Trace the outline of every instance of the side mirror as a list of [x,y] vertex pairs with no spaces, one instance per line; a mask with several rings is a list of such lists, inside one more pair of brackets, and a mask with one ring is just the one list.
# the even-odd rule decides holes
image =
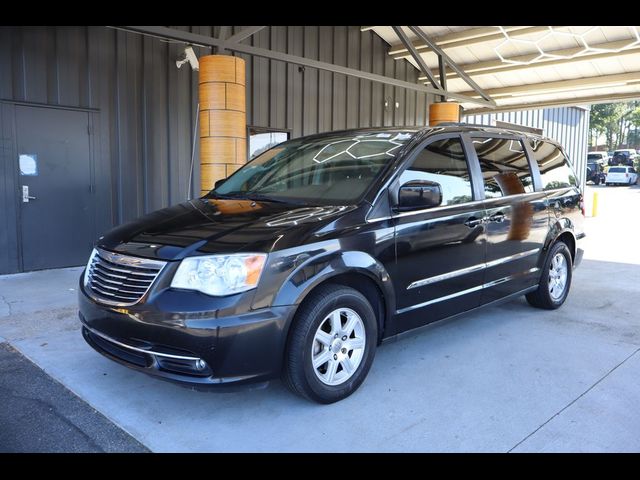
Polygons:
[[441,205],[442,201],[442,189],[440,183],[424,180],[416,180],[405,183],[401,186],[398,193],[398,202],[397,209],[400,211],[407,211],[421,209],[432,208]]
[[217,180],[214,184],[214,189],[217,188],[223,184],[226,180],[226,178],[225,178]]

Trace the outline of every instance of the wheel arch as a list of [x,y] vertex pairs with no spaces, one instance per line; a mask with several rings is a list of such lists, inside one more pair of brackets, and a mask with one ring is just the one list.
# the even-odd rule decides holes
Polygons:
[[[330,283],[342,285],[353,288],[362,294],[369,302],[376,313],[378,321],[378,342],[382,339],[386,327],[395,309],[395,295],[390,277],[381,263],[365,252],[346,251],[316,259],[299,267],[286,281],[274,298],[273,305],[297,305],[296,312],[287,326],[287,338],[298,310],[302,304],[317,287]],[[309,277],[305,272],[316,271],[315,275]]]
[[572,259],[572,262],[575,261],[576,255],[577,242],[576,237],[569,219],[559,219],[551,228],[544,245],[543,250],[544,255],[540,255],[540,266],[542,266],[548,252],[552,245],[553,245],[559,241],[563,241],[568,247],[570,251]]

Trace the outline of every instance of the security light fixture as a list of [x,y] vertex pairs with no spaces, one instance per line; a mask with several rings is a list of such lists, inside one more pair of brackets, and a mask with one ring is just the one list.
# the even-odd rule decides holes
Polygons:
[[185,48],[184,52],[176,62],[176,65],[178,69],[184,64],[188,62],[191,66],[192,70],[199,71],[199,62],[197,57],[191,46]]

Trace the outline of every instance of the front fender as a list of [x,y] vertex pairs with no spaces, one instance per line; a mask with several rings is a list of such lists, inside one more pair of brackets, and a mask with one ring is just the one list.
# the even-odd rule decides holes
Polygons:
[[348,273],[364,275],[374,281],[383,294],[388,311],[395,311],[395,296],[390,277],[382,264],[367,253],[359,251],[340,251],[329,253],[325,255],[311,259],[297,268],[282,286],[274,299],[274,306],[298,304],[319,284],[339,275]]
[[[395,296],[391,279],[383,265],[369,254],[361,251],[347,250],[341,250],[338,245],[332,245],[333,241],[329,241],[312,249],[281,256],[273,259],[272,275],[265,279],[264,290],[256,295],[253,306],[254,309],[272,306],[299,305],[317,285],[336,276],[347,273],[363,275],[372,280],[384,295],[387,313],[395,311]],[[279,276],[277,271],[282,272]],[[282,275],[284,269],[286,274]]]

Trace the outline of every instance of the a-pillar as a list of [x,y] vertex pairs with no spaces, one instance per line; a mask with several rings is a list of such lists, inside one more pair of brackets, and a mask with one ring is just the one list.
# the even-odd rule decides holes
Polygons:
[[199,58],[200,147],[201,181],[201,195],[212,189],[217,180],[226,178],[246,162],[246,131],[245,62],[242,58],[226,55],[210,55]]

